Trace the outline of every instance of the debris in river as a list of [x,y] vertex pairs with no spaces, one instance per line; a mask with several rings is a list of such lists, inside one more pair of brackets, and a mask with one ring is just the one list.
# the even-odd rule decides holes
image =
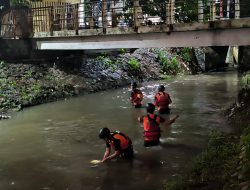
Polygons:
[[5,115],[1,115],[0,113],[0,120],[3,119],[10,119],[12,117]]

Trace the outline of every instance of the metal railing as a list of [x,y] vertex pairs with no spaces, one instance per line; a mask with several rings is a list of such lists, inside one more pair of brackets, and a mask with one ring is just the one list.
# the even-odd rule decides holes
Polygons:
[[[106,28],[119,27],[119,28],[130,27],[137,28],[141,26],[164,25],[179,23],[202,22],[230,19],[236,19],[244,17],[250,17],[249,8],[250,4],[249,0],[205,0],[172,0],[164,1],[161,3],[155,3],[155,1],[147,1],[143,4],[138,0],[100,0],[98,1],[92,1],[88,3],[81,3],[77,4],[63,3],[39,2],[31,4],[31,13],[26,20],[32,20],[33,33],[48,32],[52,35],[54,31],[64,31],[75,30],[77,35],[79,30],[90,29],[95,29],[102,28],[104,32]],[[2,19],[1,36],[8,34],[6,33],[14,34],[17,27],[13,20],[17,20],[12,13],[12,19],[11,18],[6,22],[2,16],[1,21]]]

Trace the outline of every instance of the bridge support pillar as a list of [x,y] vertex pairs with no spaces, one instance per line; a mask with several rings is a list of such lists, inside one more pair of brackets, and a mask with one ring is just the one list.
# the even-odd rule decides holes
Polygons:
[[243,72],[246,71],[250,70],[250,46],[241,46],[239,49],[239,65],[238,69]]
[[233,66],[238,65],[238,53],[239,47],[237,46],[230,46],[229,45],[228,50],[225,62],[226,63],[230,66],[228,67],[235,67]]
[[106,0],[102,0],[102,22],[103,32],[106,33],[107,23],[107,1]]
[[240,0],[235,0],[235,19],[239,19],[240,17]]
[[166,5],[166,24],[173,24],[175,20],[175,0],[170,0]]
[[142,19],[140,15],[142,14],[142,12],[141,8],[139,4],[139,0],[135,0],[133,1],[134,5],[133,3],[134,17],[134,28],[136,29],[141,25],[139,24],[143,21],[140,19]]
[[78,16],[79,4],[77,4],[74,10],[75,20],[74,18],[75,32],[77,36],[79,33],[78,29],[79,31],[79,20]]
[[171,0],[171,4],[170,15],[171,13],[170,18],[170,23],[173,24],[175,20],[175,0]]
[[198,22],[203,22],[204,14],[203,16],[204,11],[203,13],[204,8],[203,5],[203,1],[202,0],[198,0]]
[[211,1],[210,12],[211,18],[209,18],[213,21],[215,21],[216,11],[215,0],[213,0]]

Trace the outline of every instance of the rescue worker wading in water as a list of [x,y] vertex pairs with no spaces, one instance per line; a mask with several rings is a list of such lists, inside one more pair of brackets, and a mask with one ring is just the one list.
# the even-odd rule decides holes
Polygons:
[[171,119],[167,120],[159,116],[154,114],[155,108],[155,107],[152,103],[148,103],[147,108],[147,115],[145,116],[139,117],[138,119],[142,124],[143,122],[144,132],[144,146],[147,147],[158,145],[160,141],[159,142],[160,135],[161,137],[160,123],[162,123],[165,125],[169,125],[175,121],[179,116],[180,115],[177,115]]
[[158,89],[158,93],[155,96],[155,100],[154,105],[158,107],[158,111],[160,114],[169,113],[170,113],[169,104],[173,103],[172,102],[172,101],[169,94],[167,92],[163,92],[165,91],[165,87],[162,85],[160,85]]
[[[99,136],[100,138],[105,140],[106,144],[106,150],[104,154],[103,158],[101,162],[105,162],[112,159],[117,158],[131,159],[133,156],[133,149],[132,142],[128,136],[118,131],[110,132],[111,131],[107,128],[102,128],[100,131]],[[111,151],[112,148],[115,152],[114,153],[110,155]]]
[[141,103],[143,99],[143,95],[141,91],[142,90],[137,89],[137,83],[135,82],[134,81],[131,85],[132,89],[131,96],[130,98],[131,102],[135,108],[140,108],[142,105],[142,103]]

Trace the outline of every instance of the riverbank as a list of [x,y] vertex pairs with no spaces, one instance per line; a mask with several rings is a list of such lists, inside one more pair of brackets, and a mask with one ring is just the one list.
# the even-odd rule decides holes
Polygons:
[[237,189],[242,190],[248,190],[250,187],[250,125],[250,80],[249,74],[242,77],[242,88],[239,93],[237,102],[234,103],[225,113],[232,126],[234,126],[236,133],[229,135],[222,134],[215,131],[210,135],[210,137],[207,148],[202,153],[193,160],[185,175],[172,182],[164,184],[163,189],[166,190],[214,190],[233,190]]
[[72,57],[60,58],[50,61],[37,61],[31,60],[24,62],[17,62],[13,63],[2,61],[0,63],[0,78],[1,84],[0,105],[0,113],[4,114],[15,111],[19,111],[26,107],[54,101],[69,97],[91,93],[112,88],[115,88],[127,85],[133,80],[140,82],[165,78],[170,75],[176,75],[180,73],[185,74],[194,74],[201,71],[195,60],[192,49],[188,48],[176,49],[164,48],[158,49],[137,49],[132,53],[122,52],[117,55],[113,55],[101,54],[91,58],[80,57],[76,58]]

